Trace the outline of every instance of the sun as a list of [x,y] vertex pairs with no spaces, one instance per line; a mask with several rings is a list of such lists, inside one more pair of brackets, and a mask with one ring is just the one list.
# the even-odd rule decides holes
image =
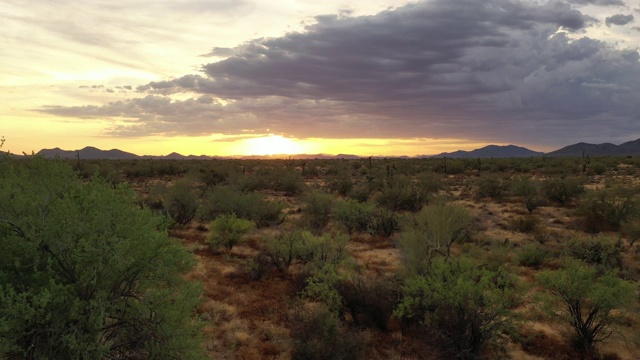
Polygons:
[[249,139],[245,140],[246,148],[247,146],[245,153],[251,155],[285,155],[298,154],[303,152],[303,147],[298,143],[290,138],[286,138],[280,135],[275,135],[271,134],[267,136]]

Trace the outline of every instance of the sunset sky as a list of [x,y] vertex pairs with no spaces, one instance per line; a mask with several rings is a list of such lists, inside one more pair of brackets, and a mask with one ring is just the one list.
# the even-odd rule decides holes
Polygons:
[[71,150],[91,145],[104,149],[116,148],[142,155],[184,154],[229,155],[281,153],[312,153],[372,155],[417,155],[462,149],[469,150],[489,144],[515,144],[545,152],[580,141],[620,143],[640,138],[640,0],[432,0],[415,2],[384,0],[267,1],[233,0],[58,0],[54,1],[0,0],[0,136],[7,138],[2,150],[20,153],[55,147]]

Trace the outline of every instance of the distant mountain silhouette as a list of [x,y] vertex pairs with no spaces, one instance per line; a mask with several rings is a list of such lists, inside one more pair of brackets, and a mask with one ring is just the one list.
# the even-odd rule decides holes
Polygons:
[[640,155],[640,139],[632,141],[619,145],[615,145],[610,143],[596,144],[591,144],[582,142],[564,147],[546,154],[547,156],[556,157],[577,157],[582,156],[583,152],[589,156],[636,156]]
[[[482,148],[469,151],[460,150],[448,153],[443,153],[429,157],[438,157],[461,158],[509,158],[532,157],[542,156],[545,153],[530,150],[526,148],[513,145],[500,146],[496,145],[489,145]],[[427,157],[426,155],[421,157]]]
[[[503,146],[491,145],[470,151],[461,150],[435,155],[420,155],[415,158],[447,157],[452,158],[513,158],[545,156],[558,157],[581,157],[583,152],[590,156],[640,156],[640,139],[617,145],[609,143],[598,144],[578,143],[547,153],[537,152],[523,147],[512,145]],[[123,160],[148,159],[197,160],[233,158],[240,159],[294,159],[298,160],[311,159],[359,159],[364,157],[348,154],[329,155],[325,154],[293,154],[238,156],[227,156],[223,157],[202,155],[190,155],[186,156],[175,152],[165,155],[158,156],[146,155],[142,156],[116,149],[104,150],[88,146],[80,150],[63,150],[59,148],[41,150],[35,154],[48,158],[58,157],[65,159],[74,159],[78,157],[82,159],[106,159]],[[406,156],[375,156],[372,158],[410,158]]]
[[137,159],[141,158],[140,156],[116,149],[107,150],[103,150],[93,147],[88,146],[80,150],[63,150],[59,148],[41,150],[35,155],[40,155],[46,158],[53,158],[58,157],[64,159],[72,159],[76,158],[85,159],[112,159],[116,160]]
[[193,155],[185,156],[174,152],[165,156],[142,156],[116,149],[107,150],[103,150],[93,147],[88,146],[80,150],[63,150],[59,148],[41,150],[36,154],[48,158],[53,158],[58,157],[64,159],[74,159],[78,158],[91,160],[98,159],[125,160],[146,159],[165,159],[180,160],[203,159],[211,159],[216,157],[202,155],[200,156]]

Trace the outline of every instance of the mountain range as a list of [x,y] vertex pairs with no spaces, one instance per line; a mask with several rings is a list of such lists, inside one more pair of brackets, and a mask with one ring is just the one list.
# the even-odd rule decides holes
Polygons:
[[[640,139],[617,145],[607,143],[599,144],[579,143],[567,146],[551,152],[546,153],[534,151],[523,147],[512,145],[501,146],[497,145],[490,145],[470,151],[462,150],[434,155],[425,155],[415,156],[419,158],[439,157],[460,158],[508,158],[545,156],[556,157],[580,157],[584,154],[592,157],[603,156],[640,156]],[[341,154],[336,155],[318,154],[271,155],[235,156],[224,157],[201,155],[183,155],[174,152],[167,155],[158,156],[152,155],[138,155],[117,149],[103,150],[94,147],[88,146],[79,150],[63,150],[59,148],[49,149],[43,149],[35,154],[48,158],[58,157],[68,159],[110,159],[119,160],[152,159],[191,160],[221,159],[225,158],[248,159],[354,159],[361,158],[357,155]]]

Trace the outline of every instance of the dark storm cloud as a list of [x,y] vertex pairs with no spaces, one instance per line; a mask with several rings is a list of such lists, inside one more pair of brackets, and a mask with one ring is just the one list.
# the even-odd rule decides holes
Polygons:
[[[171,80],[150,83],[136,89],[154,96],[96,107],[48,108],[43,111],[63,116],[128,118],[129,123],[112,128],[114,134],[126,136],[155,133],[174,134],[237,133],[249,129],[267,129],[300,137],[453,137],[494,141],[528,141],[536,137],[565,143],[569,137],[583,139],[593,135],[611,134],[611,138],[628,136],[639,131],[640,66],[638,52],[630,50],[617,50],[602,42],[584,37],[573,41],[565,32],[580,32],[593,21],[565,2],[554,1],[541,5],[512,0],[434,0],[429,2],[412,4],[371,16],[321,16],[302,33],[291,33],[279,38],[257,39],[232,49],[214,49],[210,55],[230,57],[203,66],[203,75],[187,75]],[[164,96],[180,92],[210,95],[206,100],[173,101]]]
[[626,15],[622,14],[618,14],[608,17],[606,17],[605,22],[607,26],[616,25],[622,26],[627,24],[633,21],[634,20],[634,16],[630,14]]

